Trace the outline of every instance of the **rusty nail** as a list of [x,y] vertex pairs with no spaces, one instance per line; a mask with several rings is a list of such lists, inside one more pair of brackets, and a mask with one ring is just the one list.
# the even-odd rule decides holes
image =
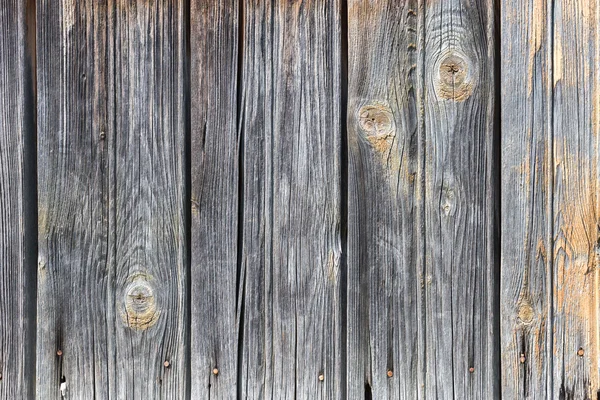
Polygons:
[[170,362],[167,360],[165,360],[163,364],[165,368],[169,368],[170,366]]
[[521,353],[520,358],[520,363],[523,363],[521,364],[525,363],[526,359],[525,354]]
[[319,380],[320,381],[324,381],[324,375],[322,374],[320,374],[318,378]]
[[62,356],[63,354],[62,350],[58,349],[60,350],[57,350],[56,354],[59,356]]
[[393,372],[392,370],[388,370],[387,372],[387,376],[391,378],[392,376],[393,378]]
[[214,368],[212,372],[213,372],[214,375],[218,375],[219,371],[217,368]]
[[583,348],[580,347],[577,352],[577,355],[581,357],[583,357],[584,353],[584,352]]
[[474,367],[470,367],[469,370],[470,373],[473,373],[475,371]]

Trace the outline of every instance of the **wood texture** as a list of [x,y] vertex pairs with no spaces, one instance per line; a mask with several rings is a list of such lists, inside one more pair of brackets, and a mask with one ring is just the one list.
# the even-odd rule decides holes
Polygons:
[[495,360],[498,338],[495,287],[498,264],[493,249],[495,244],[494,155],[494,7],[492,2],[438,1],[369,2],[349,1],[349,67],[348,122],[349,167],[348,378],[349,392],[356,393],[365,385],[365,398],[492,398],[498,395],[498,370]]
[[38,106],[39,224],[37,373],[37,394],[39,398],[183,398],[189,374],[186,363],[187,279],[184,198],[184,43],[183,2],[66,1],[39,1],[37,11]]
[[596,398],[600,395],[600,328],[599,323],[600,301],[600,227],[599,178],[598,115],[600,111],[598,95],[600,50],[599,33],[600,11],[598,2],[585,0],[573,1],[562,0],[555,3],[552,16],[552,78],[549,82],[552,86],[552,161],[550,170],[553,174],[552,198],[552,274],[553,306],[552,310],[553,362],[552,397],[561,399]]
[[193,317],[192,322],[192,369],[199,372],[193,381],[192,395],[204,398],[262,397],[285,398],[340,398],[342,389],[342,314],[340,298],[341,222],[340,160],[341,154],[341,81],[340,6],[338,2],[318,1],[275,1],[271,3],[250,1],[220,4],[197,1],[192,3],[192,201],[194,213],[192,224]]
[[494,358],[498,356],[494,285],[498,266],[493,252],[495,229],[494,213],[497,193],[494,188],[493,167],[495,87],[494,72],[494,1],[473,2],[462,0],[425,2],[425,19],[424,76],[425,82],[424,115],[425,148],[424,155],[425,274],[422,279],[424,287],[426,369],[425,398],[497,398],[498,369]]
[[36,248],[35,231],[35,93],[34,83],[35,41],[32,37],[35,33],[35,8],[33,2],[21,1],[5,1],[0,6],[0,399],[28,399],[34,397],[35,369],[35,284],[36,280],[35,269]]
[[423,29],[418,1],[378,1],[350,0],[348,6],[348,214],[348,333],[347,340],[348,362],[348,394],[376,399],[391,398],[414,399],[422,397],[424,349],[420,324],[422,316],[423,227],[421,219],[423,206],[422,131],[419,126],[422,121],[422,69],[416,68],[420,61],[418,49],[423,47],[417,29]]
[[599,42],[598,34],[599,10],[597,2],[560,0],[551,4],[545,1],[525,2],[504,1],[502,48],[508,68],[503,71],[503,98],[507,99],[502,112],[503,146],[502,210],[506,218],[503,223],[502,268],[503,391],[506,395],[523,398],[596,398],[600,389],[598,352],[599,342],[598,312],[600,304],[597,291],[599,280],[598,263],[600,228],[597,196],[598,186],[598,74],[597,70]]
[[548,5],[546,1],[521,1],[503,0],[502,5],[502,60],[506,67],[502,69],[502,239],[501,251],[502,375],[502,394],[509,398],[553,398],[551,390],[547,385],[552,373],[549,369],[552,354],[551,329],[551,288],[549,281],[552,268],[552,247],[549,230],[552,222],[549,192],[552,184],[550,160],[552,149],[549,114],[550,52],[548,41]]

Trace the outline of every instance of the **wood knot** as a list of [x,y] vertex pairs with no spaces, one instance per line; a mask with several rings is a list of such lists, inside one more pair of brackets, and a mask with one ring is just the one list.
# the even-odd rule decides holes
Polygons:
[[442,59],[439,65],[438,74],[439,74],[438,81],[436,88],[438,96],[445,100],[464,101],[471,95],[473,86],[473,78],[470,72],[468,63],[463,56],[456,52],[452,52]]
[[532,322],[534,317],[534,311],[529,302],[523,302],[519,307],[518,313],[518,317],[521,322],[525,324],[528,324]]
[[129,327],[136,330],[145,330],[153,326],[157,321],[160,313],[157,309],[153,288],[149,281],[149,276],[144,274],[140,274],[133,277],[130,283],[125,290],[124,307],[124,312],[122,312],[122,318],[125,324]]
[[359,111],[359,116],[360,126],[367,135],[372,136],[388,136],[393,134],[393,116],[389,107],[383,104],[364,105]]
[[390,148],[395,133],[393,115],[389,107],[385,104],[377,103],[363,106],[358,113],[360,126],[372,146],[378,151],[382,152]]

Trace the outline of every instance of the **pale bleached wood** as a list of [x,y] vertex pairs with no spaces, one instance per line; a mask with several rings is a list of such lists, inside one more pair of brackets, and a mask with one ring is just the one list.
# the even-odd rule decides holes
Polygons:
[[548,2],[544,0],[503,0],[501,6],[501,56],[502,108],[501,115],[502,137],[502,168],[501,197],[502,201],[501,288],[501,314],[502,398],[557,399],[552,392],[551,360],[553,355],[551,305],[552,288],[548,285],[552,271],[552,246],[550,234],[551,214],[552,168],[550,164],[552,145],[550,138],[550,47],[548,41]]
[[596,0],[555,1],[552,17],[552,123],[552,170],[553,176],[552,209],[553,247],[551,252],[553,277],[552,342],[552,398],[569,399],[597,399],[600,393],[599,327],[600,297],[600,227],[599,176],[598,118],[600,110],[598,95],[600,51],[600,4]]

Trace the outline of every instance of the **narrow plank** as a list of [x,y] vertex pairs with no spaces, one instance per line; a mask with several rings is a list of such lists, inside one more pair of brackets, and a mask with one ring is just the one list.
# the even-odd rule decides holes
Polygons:
[[548,2],[544,0],[503,0],[501,6],[502,100],[501,120],[502,130],[502,190],[501,211],[502,215],[501,274],[501,310],[502,398],[521,398],[542,399],[555,398],[551,386],[552,329],[551,308],[552,288],[548,285],[552,267],[552,246],[549,228],[552,223],[551,210],[552,171],[549,163],[551,151],[549,110],[550,66],[550,48],[548,42]]
[[425,250],[424,303],[425,313],[426,363],[425,398],[451,399],[474,398],[498,398],[498,357],[495,303],[493,287],[498,284],[496,277],[497,264],[493,252],[494,213],[496,192],[493,185],[495,81],[494,70],[494,2],[490,0],[474,2],[466,0],[425,1],[424,94],[425,165],[424,178]]
[[598,145],[598,114],[600,110],[598,97],[599,34],[600,11],[598,2],[585,0],[570,1],[560,0],[554,4],[552,37],[553,49],[552,79],[553,89],[553,155],[552,168],[553,175],[553,247],[552,252],[553,272],[553,373],[552,398],[569,399],[597,399],[600,392],[599,336],[600,332],[598,313],[600,309],[598,288],[600,283],[600,205],[598,201],[599,182]]
[[422,150],[421,130],[422,112],[419,102],[422,91],[422,76],[418,68],[422,46],[418,33],[422,28],[418,1],[369,0],[349,0],[348,5],[348,110],[347,114],[348,146],[348,282],[347,386],[350,398],[399,399],[416,399],[422,397],[422,359],[424,350],[420,341],[422,260],[422,225],[420,218],[423,203],[421,154]]
[[34,397],[35,386],[35,316],[36,254],[35,209],[35,83],[34,78],[35,56],[35,44],[32,36],[35,32],[35,4],[30,1],[5,1],[0,6],[0,306],[0,399],[28,399]]
[[38,274],[37,395],[41,398],[181,398],[185,395],[187,375],[186,362],[186,255],[184,199],[184,35],[183,2],[105,2],[64,0],[60,2],[40,1],[37,9],[38,77],[39,253]]
[[192,398],[207,399],[231,399],[237,396],[237,381],[239,320],[238,301],[238,204],[239,150],[237,101],[239,81],[238,72],[238,50],[239,0],[214,1],[191,0],[190,27],[191,67],[191,195],[192,210],[191,230],[191,297],[192,301],[191,340]]
[[61,383],[66,385],[65,396],[76,398],[109,397],[109,347],[110,326],[115,324],[109,319],[108,292],[114,272],[108,263],[109,201],[108,144],[99,135],[109,129],[106,81],[107,61],[106,27],[108,10],[106,3],[65,1],[58,2],[41,0],[37,5],[38,149],[38,226],[39,248],[38,271],[37,398],[61,399]]
[[252,0],[244,4],[243,65],[240,119],[243,144],[243,211],[241,269],[241,308],[243,312],[243,347],[241,351],[241,398],[343,398],[343,351],[342,344],[341,253],[342,249],[341,214],[341,39],[340,2],[327,0],[275,1],[271,6]]

